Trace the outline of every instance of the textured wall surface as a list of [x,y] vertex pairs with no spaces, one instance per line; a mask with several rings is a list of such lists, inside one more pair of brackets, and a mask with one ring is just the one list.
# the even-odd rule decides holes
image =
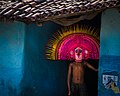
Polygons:
[[25,25],[22,23],[14,22],[16,23],[0,23],[0,96],[16,96],[19,90],[20,83],[22,76],[22,71],[23,57],[24,41],[24,37]]
[[[118,76],[119,77],[120,72],[119,67],[120,69],[120,14],[118,10],[116,9],[111,9],[104,11],[102,14],[101,28],[100,43],[100,54],[99,71],[99,76],[98,81],[99,79],[98,91],[98,95],[101,96],[119,96],[120,94],[116,94],[111,88],[105,88],[105,85],[103,84],[103,80],[102,76],[105,74],[114,76]],[[115,87],[120,88],[120,77],[117,82],[117,86]],[[108,79],[103,79],[106,80]]]

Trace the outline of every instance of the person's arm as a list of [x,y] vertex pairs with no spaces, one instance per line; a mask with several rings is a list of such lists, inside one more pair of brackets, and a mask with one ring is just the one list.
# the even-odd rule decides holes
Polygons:
[[85,63],[87,66],[88,67],[93,70],[96,71],[97,71],[99,70],[95,68],[88,63],[86,61]]
[[70,87],[70,82],[71,74],[72,64],[69,65],[68,74],[67,82],[68,86],[68,95],[70,96],[71,92]]

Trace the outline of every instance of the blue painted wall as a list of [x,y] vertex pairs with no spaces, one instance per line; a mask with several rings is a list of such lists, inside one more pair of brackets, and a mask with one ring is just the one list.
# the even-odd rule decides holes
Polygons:
[[[102,14],[101,28],[100,41],[100,53],[99,70],[99,77],[98,94],[100,96],[120,96],[120,94],[116,94],[110,89],[106,89],[102,82],[102,74],[106,72],[114,72],[111,74],[114,74],[120,76],[119,73],[120,75],[120,14],[119,10],[115,9],[111,9],[104,11]],[[119,87],[120,89],[120,77],[118,83],[117,87]]]
[[22,77],[22,71],[23,57],[24,41],[25,25],[24,23],[18,22],[10,23],[4,22],[6,23],[0,23],[0,96],[17,96],[17,95],[19,92],[20,91],[19,88]]

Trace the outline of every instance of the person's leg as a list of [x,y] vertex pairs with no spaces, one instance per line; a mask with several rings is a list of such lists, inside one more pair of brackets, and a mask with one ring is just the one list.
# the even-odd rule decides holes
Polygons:
[[78,91],[78,86],[76,84],[72,83],[71,88],[71,96],[79,96],[78,93],[79,89]]
[[87,93],[86,89],[85,84],[80,84],[79,87],[79,96],[88,96]]

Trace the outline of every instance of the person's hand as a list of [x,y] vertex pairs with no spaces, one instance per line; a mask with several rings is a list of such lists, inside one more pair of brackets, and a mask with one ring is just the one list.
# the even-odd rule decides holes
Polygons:
[[68,96],[72,95],[71,94],[70,90],[69,92],[68,90]]
[[99,69],[95,69],[96,73],[98,70]]

